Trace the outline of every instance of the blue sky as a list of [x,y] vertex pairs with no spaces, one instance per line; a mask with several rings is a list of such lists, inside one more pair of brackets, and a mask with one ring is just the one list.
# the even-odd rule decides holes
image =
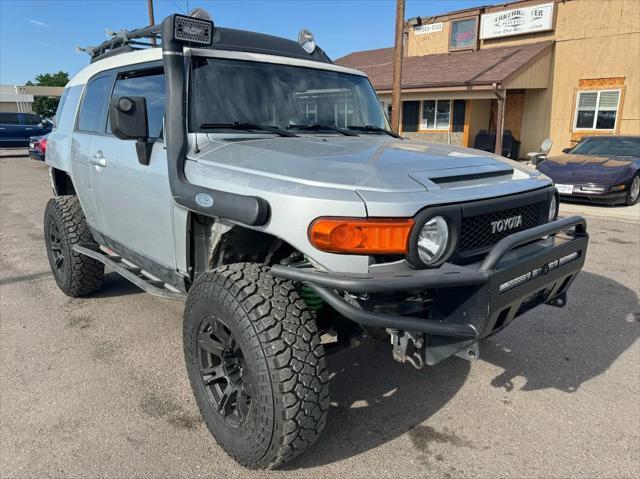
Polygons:
[[[104,30],[132,29],[148,24],[147,0],[0,0],[0,84],[23,84],[39,73],[63,70],[73,75],[89,63],[86,54],[75,53],[75,46],[95,45],[105,40]],[[318,44],[334,59],[353,51],[392,46],[394,32],[395,0],[154,0],[156,23],[172,12],[185,13],[196,6],[206,8],[218,25],[267,33],[294,39],[301,28],[308,28],[315,34]],[[406,0],[406,18],[431,15],[469,7],[490,4],[491,0]]]

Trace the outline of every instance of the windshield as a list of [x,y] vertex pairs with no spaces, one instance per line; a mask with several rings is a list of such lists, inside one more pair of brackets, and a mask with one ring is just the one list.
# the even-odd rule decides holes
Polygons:
[[574,147],[570,152],[572,154],[585,154],[611,156],[636,156],[640,157],[640,138],[621,138],[587,138]]
[[[303,134],[340,134],[330,128],[342,129],[364,127],[388,129],[388,124],[377,96],[366,77],[338,72],[287,65],[215,58],[195,57],[192,64],[189,112],[190,132],[211,132],[207,125],[219,126],[238,124],[264,125]],[[309,125],[322,126],[327,128],[308,128]]]

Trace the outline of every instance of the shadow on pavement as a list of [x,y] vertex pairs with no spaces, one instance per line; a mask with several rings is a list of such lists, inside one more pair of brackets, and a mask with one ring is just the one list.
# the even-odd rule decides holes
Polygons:
[[[640,317],[637,294],[617,282],[602,276],[582,272],[573,285],[567,307],[561,309],[543,306],[518,318],[511,326],[481,344],[480,359],[505,370],[493,380],[492,385],[509,390],[515,387],[514,378],[522,377],[526,383],[521,390],[553,388],[573,393],[586,381],[605,372],[617,358],[638,339]],[[283,469],[307,468],[336,462],[382,445],[413,429],[429,432],[430,426],[419,426],[446,405],[462,387],[470,371],[470,364],[464,360],[451,358],[433,367],[420,371],[393,361],[389,344],[366,340],[359,349],[344,351],[329,358],[330,372],[335,375],[330,382],[331,405],[327,426],[316,446]],[[460,441],[458,437],[448,437],[435,440]]]
[[335,462],[375,448],[407,432],[426,420],[442,408],[462,387],[470,371],[470,363],[457,358],[449,359],[434,368],[419,371],[410,366],[395,362],[392,358],[389,344],[368,339],[357,349],[343,351],[329,358],[329,370],[333,377],[330,384],[331,406],[326,427],[316,446],[283,469],[307,468]]
[[514,379],[521,376],[526,382],[521,389],[526,391],[552,388],[567,392],[576,392],[584,382],[605,372],[623,352],[636,341],[640,333],[640,309],[636,292],[609,278],[582,271],[569,291],[569,303],[562,309],[544,306],[520,317],[508,328],[482,343],[480,358],[505,370],[491,382],[494,386],[510,390],[514,388]]
[[118,274],[114,272],[106,273],[106,271],[103,284],[99,291],[88,296],[87,299],[98,298],[108,298],[136,294],[146,293],[129,281]]
[[632,206],[627,205],[623,203],[610,203],[602,201],[594,201],[586,199],[581,199],[576,197],[575,199],[567,199],[563,198],[561,201],[561,205],[563,204],[575,206],[585,206],[598,208],[605,209],[619,209],[632,208]]
[[25,282],[32,283],[42,279],[51,277],[51,273],[49,269],[45,271],[41,272],[3,278],[0,279],[0,285],[12,284],[16,283]]

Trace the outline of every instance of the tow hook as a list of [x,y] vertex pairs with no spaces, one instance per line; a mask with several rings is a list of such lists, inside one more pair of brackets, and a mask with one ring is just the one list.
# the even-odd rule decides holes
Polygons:
[[478,343],[474,343],[457,352],[455,355],[460,358],[472,362],[478,360],[480,354],[479,347]]
[[567,294],[568,293],[564,292],[557,296],[547,303],[548,304],[552,306],[561,308],[567,305]]
[[421,369],[425,366],[423,358],[425,343],[425,335],[391,329],[386,329],[390,335],[393,348],[393,359],[402,363],[409,362],[415,369]]

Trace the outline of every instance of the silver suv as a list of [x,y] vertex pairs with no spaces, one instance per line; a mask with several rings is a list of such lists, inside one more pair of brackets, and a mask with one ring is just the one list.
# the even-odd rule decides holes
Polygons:
[[[169,299],[184,300],[184,348],[186,367],[203,419],[220,445],[240,464],[254,468],[274,468],[306,450],[322,432],[329,406],[326,354],[357,343],[362,334],[389,342],[394,358],[422,369],[454,354],[469,360],[478,358],[480,340],[504,328],[516,317],[541,304],[565,306],[569,286],[584,264],[588,240],[585,222],[580,216],[557,220],[557,192],[548,178],[515,162],[480,151],[403,139],[392,133],[375,92],[365,74],[333,64],[305,30],[297,42],[250,32],[215,27],[201,12],[196,16],[171,15],[161,25],[119,34],[89,52],[93,61],[67,84],[46,151],[55,196],[47,203],[44,225],[48,257],[57,285],[69,296],[89,295],[101,287],[105,265],[150,293]],[[161,38],[161,47],[140,48],[144,37]]]

